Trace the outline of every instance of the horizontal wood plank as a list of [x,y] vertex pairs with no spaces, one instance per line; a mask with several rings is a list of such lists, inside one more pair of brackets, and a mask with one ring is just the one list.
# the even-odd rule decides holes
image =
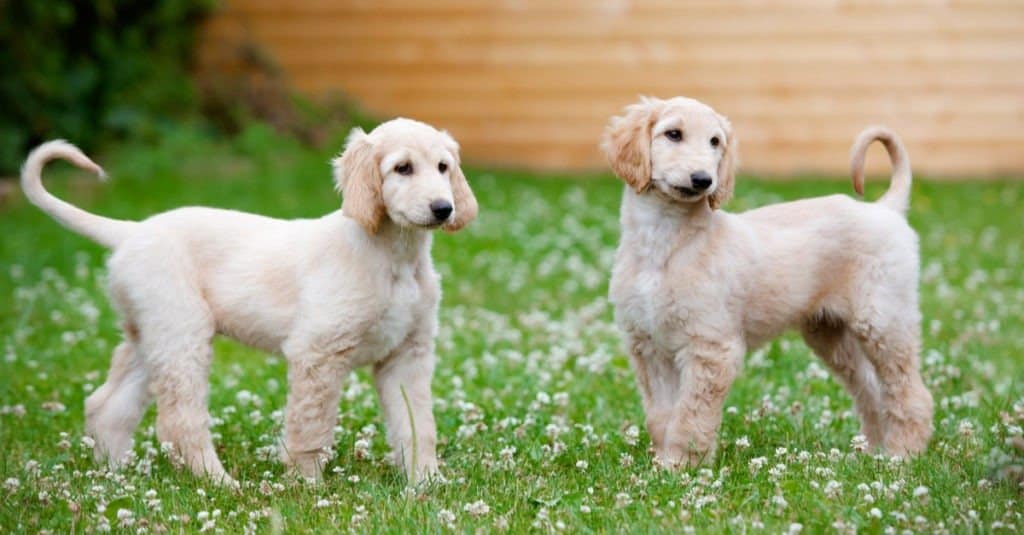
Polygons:
[[[667,97],[682,94],[705,100],[730,118],[743,144],[743,169],[765,174],[813,173],[846,174],[848,144],[863,126],[882,122],[897,130],[905,140],[917,171],[933,175],[1024,174],[1024,3],[1017,0],[642,0],[638,1],[546,0],[437,0],[425,3],[402,0],[227,0],[205,29],[199,67],[229,71],[239,67],[238,47],[255,45],[279,66],[293,87],[316,98],[343,94],[379,117],[412,116],[448,129],[459,139],[466,157],[472,161],[551,169],[597,169],[606,165],[596,147],[606,120],[642,94]],[[872,157],[871,170],[885,172],[885,157]]]

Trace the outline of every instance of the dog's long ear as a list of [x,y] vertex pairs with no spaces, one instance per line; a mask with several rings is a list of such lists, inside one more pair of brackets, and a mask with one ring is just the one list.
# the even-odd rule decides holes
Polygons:
[[657,105],[662,101],[643,97],[639,103],[628,106],[622,116],[613,117],[605,130],[601,145],[603,151],[615,174],[638,192],[642,192],[649,187],[651,179],[651,161],[650,157],[651,131],[656,118]]
[[717,171],[718,183],[714,192],[707,198],[711,209],[717,209],[732,197],[735,184],[735,174],[738,163],[738,141],[733,133],[731,124],[725,116],[717,115],[723,127],[725,135],[725,143]]
[[449,169],[454,206],[454,217],[444,225],[444,229],[449,232],[454,232],[459,230],[475,219],[478,213],[478,203],[471,189],[461,168],[460,148],[457,142],[446,132],[442,132],[446,146],[455,159],[454,165]]
[[343,197],[342,210],[345,215],[355,220],[370,234],[374,234],[386,213],[382,195],[382,178],[377,160],[375,149],[367,134],[361,128],[354,128],[349,135],[343,153],[332,161],[336,189],[341,192]]

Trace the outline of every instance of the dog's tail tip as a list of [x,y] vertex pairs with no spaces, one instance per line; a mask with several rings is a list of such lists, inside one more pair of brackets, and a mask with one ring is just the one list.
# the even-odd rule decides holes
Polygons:
[[851,176],[854,189],[860,196],[864,195],[864,170],[867,149],[875,140],[883,143],[889,155],[892,167],[892,174],[890,186],[887,192],[879,199],[878,203],[885,205],[901,213],[905,213],[909,205],[912,178],[909,157],[898,135],[887,127],[878,125],[874,125],[866,128],[859,134],[852,145],[850,154]]
[[95,173],[102,181],[107,178],[106,172],[74,145],[62,139],[58,139],[43,143],[31,151],[21,169],[21,184],[24,192],[31,202],[66,227],[107,247],[113,247],[120,243],[130,234],[135,223],[107,218],[90,213],[55,197],[46,190],[42,182],[42,170],[50,160],[65,159],[77,167]]

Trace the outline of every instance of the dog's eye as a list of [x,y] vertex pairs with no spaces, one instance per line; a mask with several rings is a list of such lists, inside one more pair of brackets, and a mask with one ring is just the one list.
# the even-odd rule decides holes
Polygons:
[[672,129],[674,130],[669,130],[665,132],[665,136],[671,140],[675,142],[681,141],[683,136],[681,130],[677,129]]
[[413,174],[413,168],[412,163],[406,162],[395,166],[394,170],[399,174],[407,176]]
[[444,173],[448,170],[448,166],[446,163],[442,162],[438,164],[438,168],[439,172],[443,174]]
[[718,136],[714,136],[710,139],[710,143],[712,147],[718,147],[720,144],[720,140]]

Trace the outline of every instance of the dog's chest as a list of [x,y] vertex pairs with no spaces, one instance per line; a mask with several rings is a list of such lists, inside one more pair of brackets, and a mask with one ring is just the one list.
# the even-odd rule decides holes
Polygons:
[[651,334],[657,331],[664,308],[666,290],[662,272],[654,269],[640,269],[635,272],[635,277],[620,289],[618,299],[616,299],[617,312],[620,322],[625,322],[631,329]]
[[414,329],[425,308],[423,292],[418,281],[411,270],[396,273],[390,286],[390,295],[382,313],[377,321],[366,333],[356,358],[361,365],[384,358],[398,347]]
[[619,258],[622,262],[616,266],[611,286],[613,302],[615,306],[617,323],[628,332],[647,335],[659,345],[670,347],[677,344],[679,336],[690,322],[693,307],[699,304],[693,293],[696,288],[685,277],[667,267],[671,263],[669,255],[657,257],[653,256],[631,255],[629,258]]

